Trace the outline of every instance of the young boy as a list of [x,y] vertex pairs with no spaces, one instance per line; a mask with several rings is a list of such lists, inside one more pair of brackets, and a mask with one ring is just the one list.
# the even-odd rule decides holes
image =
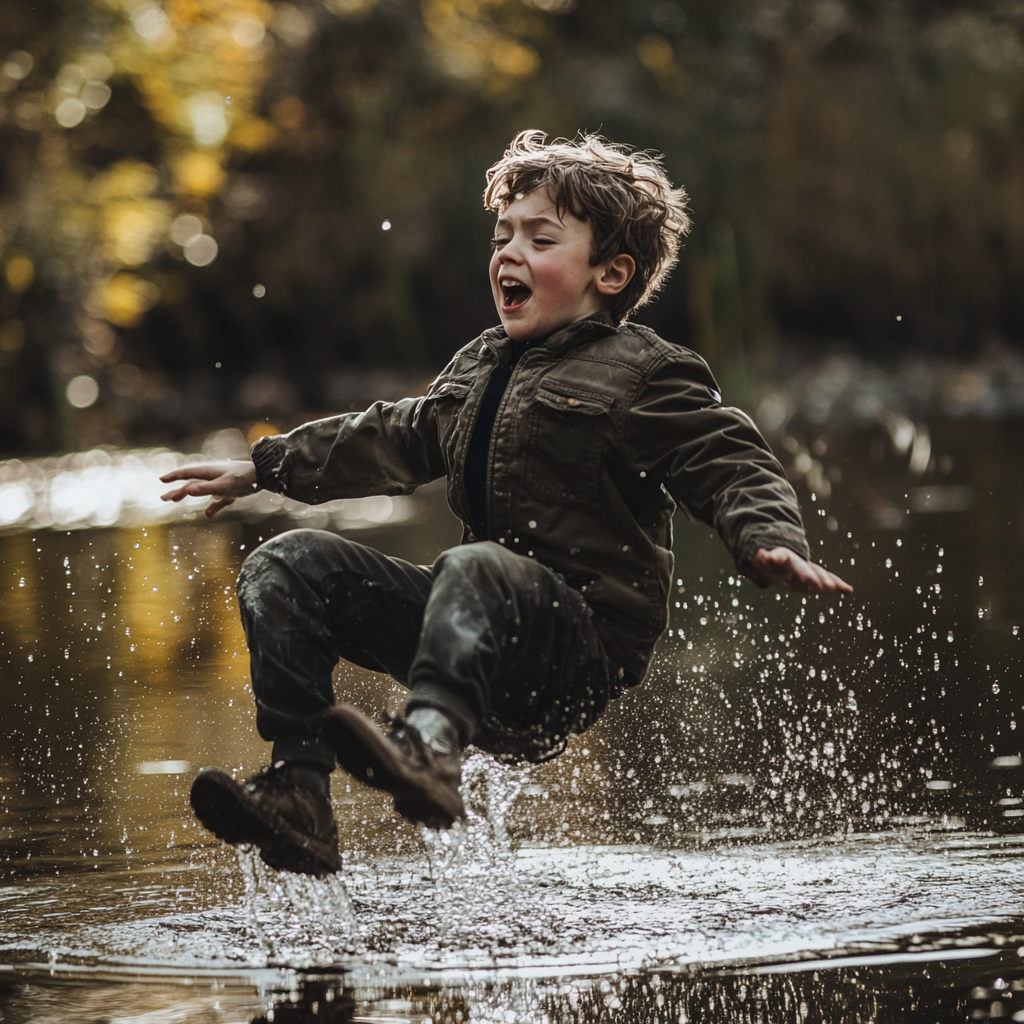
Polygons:
[[[413,822],[444,829],[462,816],[460,753],[470,743],[507,761],[540,761],[553,756],[597,719],[608,702],[644,679],[655,643],[666,625],[673,564],[671,518],[677,506],[718,530],[740,570],[764,587],[775,583],[810,592],[851,590],[842,580],[810,562],[796,496],[766,443],[744,413],[722,406],[716,383],[703,359],[625,318],[661,288],[689,226],[683,190],[673,188],[657,159],[589,136],[547,144],[543,132],[522,132],[487,174],[484,206],[498,214],[489,279],[501,322],[458,352],[423,396],[314,422],[256,443],[250,460],[185,466],[161,479],[188,482],[163,497],[212,495],[208,515],[263,487],[309,503],[376,494],[405,494],[436,477],[447,477],[449,505],[465,526],[462,545],[443,553],[430,567],[415,566],[326,531],[298,530],[280,535],[253,552],[242,568],[237,591],[250,653],[258,730],[273,746],[271,764],[241,786],[219,768],[200,771],[191,790],[192,807],[206,828],[228,843],[253,843],[273,868],[323,875],[340,867],[328,779],[337,762],[357,779],[393,794],[396,811]],[[354,707],[334,704],[331,675],[338,658],[390,674],[411,690],[407,709],[386,734]]]

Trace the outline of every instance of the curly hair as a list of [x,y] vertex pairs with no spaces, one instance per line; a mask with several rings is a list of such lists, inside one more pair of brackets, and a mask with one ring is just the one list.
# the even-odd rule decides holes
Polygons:
[[619,254],[628,254],[636,263],[636,273],[608,310],[619,322],[656,295],[677,262],[680,243],[691,227],[685,190],[673,187],[665,172],[660,154],[637,152],[594,135],[581,133],[575,140],[557,139],[549,143],[546,134],[536,129],[517,133],[500,160],[488,169],[483,199],[485,209],[502,214],[514,200],[538,188],[547,188],[561,217],[567,211],[592,225],[593,239],[590,261],[593,267]]

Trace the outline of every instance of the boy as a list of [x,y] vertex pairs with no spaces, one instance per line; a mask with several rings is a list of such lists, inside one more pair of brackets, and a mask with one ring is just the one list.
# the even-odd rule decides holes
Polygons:
[[[488,173],[484,207],[498,214],[489,281],[502,324],[460,350],[423,396],[314,422],[255,444],[250,460],[185,466],[161,479],[190,482],[163,496],[212,495],[207,515],[262,487],[314,504],[336,498],[408,493],[436,477],[447,476],[449,505],[464,525],[463,545],[443,553],[431,567],[414,566],[325,531],[295,530],[257,548],[242,567],[237,593],[250,652],[258,731],[273,744],[271,764],[241,786],[219,769],[203,769],[192,786],[192,806],[205,827],[229,843],[252,843],[275,868],[324,875],[340,866],[328,781],[336,761],[357,779],[393,794],[396,811],[413,822],[444,829],[465,814],[459,791],[461,751],[470,743],[505,760],[544,761],[595,721],[608,703],[644,678],[655,642],[666,626],[673,565],[671,519],[677,504],[717,529],[743,572],[759,583],[816,592],[851,590],[837,577],[810,562],[796,496],[764,440],[744,413],[721,406],[716,382],[700,357],[625,319],[660,289],[689,227],[684,191],[672,187],[657,159],[589,136],[547,144],[543,132],[522,132]],[[330,675],[339,657],[394,676],[411,690],[407,710],[386,735],[355,707],[335,704]]]

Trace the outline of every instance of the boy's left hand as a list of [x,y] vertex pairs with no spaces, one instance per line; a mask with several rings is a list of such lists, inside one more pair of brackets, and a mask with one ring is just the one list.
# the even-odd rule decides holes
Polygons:
[[808,561],[784,546],[770,549],[758,549],[751,562],[750,575],[758,583],[764,586],[780,585],[795,590],[816,593],[836,592],[853,593],[853,587],[837,576],[820,566]]

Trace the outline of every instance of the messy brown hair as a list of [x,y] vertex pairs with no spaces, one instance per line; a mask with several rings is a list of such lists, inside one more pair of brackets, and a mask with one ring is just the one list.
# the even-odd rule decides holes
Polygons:
[[628,146],[611,143],[599,136],[581,133],[575,140],[557,139],[548,144],[546,134],[538,130],[525,130],[514,138],[499,161],[487,171],[483,199],[485,209],[501,215],[514,200],[538,188],[548,188],[560,217],[567,211],[592,225],[593,243],[590,260],[593,267],[619,254],[629,254],[637,264],[635,274],[607,311],[619,322],[633,310],[647,303],[661,288],[677,260],[680,243],[691,227],[684,189],[673,187],[663,168],[662,158],[656,154],[632,151]]

